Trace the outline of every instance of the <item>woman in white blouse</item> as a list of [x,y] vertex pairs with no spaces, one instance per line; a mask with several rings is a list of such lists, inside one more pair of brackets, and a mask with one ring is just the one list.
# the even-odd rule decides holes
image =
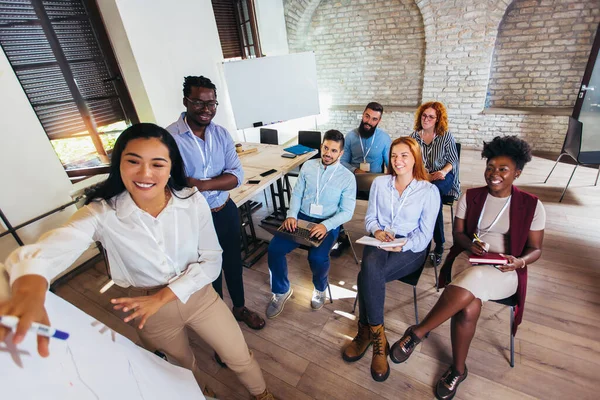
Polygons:
[[[10,255],[6,263],[12,287],[12,298],[0,304],[0,315],[16,315],[20,321],[13,339],[15,344],[21,343],[32,321],[50,325],[44,306],[45,294],[50,280],[71,265],[83,251],[96,241],[100,241],[107,251],[112,279],[119,286],[129,288],[129,297],[112,299],[115,309],[130,313],[123,321],[128,322],[135,319],[138,333],[146,348],[161,351],[182,366],[192,370],[198,381],[201,375],[187,337],[186,328],[192,329],[221,356],[222,360],[233,370],[255,399],[274,399],[267,389],[260,367],[249,351],[238,324],[226,305],[215,292],[211,284],[221,272],[221,252],[207,202],[196,190],[187,187],[182,159],[174,139],[166,130],[153,124],[144,123],[131,126],[120,135],[113,151],[109,178],[88,194],[87,205],[76,212],[65,225],[43,235],[37,243],[19,248]],[[38,350],[41,356],[48,356],[48,339],[38,336]],[[0,342],[4,339],[8,329],[0,327]]]

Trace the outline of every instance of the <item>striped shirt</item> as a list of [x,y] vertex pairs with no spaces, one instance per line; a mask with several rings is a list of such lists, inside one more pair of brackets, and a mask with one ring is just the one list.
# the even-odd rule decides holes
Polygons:
[[424,163],[429,172],[432,173],[441,170],[446,164],[451,163],[454,176],[454,180],[452,188],[448,194],[453,196],[456,199],[460,196],[459,166],[459,159],[456,147],[456,142],[452,134],[448,131],[443,135],[436,134],[432,142],[428,145],[421,139],[419,132],[415,131],[409,136],[416,140],[420,145]]

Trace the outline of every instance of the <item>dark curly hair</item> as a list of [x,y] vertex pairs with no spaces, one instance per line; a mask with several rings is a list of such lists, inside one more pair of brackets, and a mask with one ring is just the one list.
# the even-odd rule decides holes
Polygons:
[[515,162],[517,169],[522,170],[527,162],[531,161],[532,157],[530,144],[515,135],[513,136],[498,136],[488,143],[484,142],[483,149],[481,153],[482,158],[490,159],[499,156],[506,156],[510,158]]
[[209,78],[202,76],[188,76],[184,78],[183,93],[184,97],[188,97],[191,93],[191,87],[199,87],[211,89],[215,92],[215,99],[217,95],[216,87]]

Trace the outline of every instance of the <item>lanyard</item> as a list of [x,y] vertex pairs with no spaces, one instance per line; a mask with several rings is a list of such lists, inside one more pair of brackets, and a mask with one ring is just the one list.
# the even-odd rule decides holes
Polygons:
[[506,201],[504,205],[500,211],[489,226],[488,228],[482,231],[480,227],[481,222],[484,214],[487,201],[487,197],[480,215],[478,220],[477,227],[478,231],[479,231],[478,235],[480,238],[486,235],[498,221],[500,217],[508,207],[509,204],[512,196],[511,194]]
[[390,200],[391,218],[390,229],[392,225],[393,227],[396,217],[401,214],[400,213],[409,194],[409,188],[411,192],[413,188],[410,188],[410,184],[407,186],[402,195],[402,200],[399,207],[398,208],[397,213],[398,213],[395,217],[395,211],[393,203],[394,197],[393,195],[395,190],[395,186],[393,181],[395,177],[391,176],[392,183],[391,181],[392,185],[390,192]]
[[[141,215],[139,215],[139,219],[140,223],[146,232],[154,242],[156,246],[163,254],[166,259],[173,268],[175,273],[175,277],[181,275],[182,271],[178,268],[176,263],[173,260],[163,249],[155,237],[150,230],[143,221]],[[175,229],[175,244],[176,242],[175,251],[177,252],[178,246],[177,247],[178,239],[178,231],[179,230]],[[175,212],[174,214],[174,222],[173,226],[177,226],[177,217]]]
[[[323,188],[320,189],[320,175],[321,175],[319,171],[317,171],[317,179],[316,198],[316,204],[319,205],[319,201],[320,195],[325,188],[326,186],[332,178],[340,164],[341,163],[337,162],[335,167],[328,180],[324,183]],[[324,169],[323,174],[324,175],[326,171],[326,169]]]
[[208,178],[208,172],[210,165],[210,163],[212,156],[212,142],[208,136],[205,130],[205,142],[208,146],[208,153],[209,153],[208,157],[211,157],[207,159],[204,152],[199,145],[197,137],[193,133],[193,132],[187,123],[187,118],[185,121],[190,133],[192,134],[194,143],[195,143],[198,150],[202,159],[203,164],[204,168],[204,173],[202,178],[204,179]]
[[363,146],[362,139],[359,135],[359,140],[361,147],[361,148],[363,155],[363,162],[366,163],[366,158],[368,155],[373,145],[375,134],[373,134],[371,144],[367,150],[366,154]]

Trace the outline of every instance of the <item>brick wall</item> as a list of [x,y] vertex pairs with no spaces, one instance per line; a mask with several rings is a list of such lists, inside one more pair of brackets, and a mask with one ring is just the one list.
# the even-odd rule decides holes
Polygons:
[[600,18],[600,0],[517,0],[512,3],[500,25],[499,32],[493,57],[488,94],[490,107],[570,107],[574,105],[593,41],[595,31]]
[[[516,134],[528,140],[535,150],[559,152],[567,129],[568,118],[549,115],[503,115],[483,114],[489,80],[490,66],[498,34],[498,28],[510,4],[511,0],[489,0],[485,2],[477,2],[470,0],[415,0],[415,4],[422,18],[425,44],[424,48],[418,47],[419,40],[414,40],[412,50],[405,48],[404,53],[424,51],[423,67],[418,68],[417,62],[408,65],[414,68],[409,73],[408,68],[400,75],[372,80],[358,80],[356,85],[364,90],[402,82],[407,74],[423,71],[421,101],[436,100],[443,102],[448,108],[450,128],[459,141],[468,147],[480,147],[482,142],[497,135]],[[338,7],[350,26],[355,26],[364,16],[360,14],[349,16],[343,13],[349,7],[374,7],[373,14],[384,4],[388,12],[392,3],[411,11],[410,3],[394,1],[339,0],[335,2],[317,0],[300,2],[290,0],[285,4],[286,16],[291,9],[298,16],[292,32],[288,24],[288,35],[291,51],[301,51],[312,50],[312,35],[329,30],[328,25],[336,23],[331,11],[327,11],[331,19],[324,19],[325,11]],[[397,111],[385,113],[381,124],[394,137],[412,132],[414,112]],[[357,115],[361,111],[353,111],[347,110],[328,110],[328,121],[321,122],[321,129],[335,128],[346,131],[358,125]],[[360,34],[355,40],[349,40],[343,50],[347,58],[355,59],[362,54]],[[383,37],[386,31],[386,24],[370,24],[371,35]],[[369,100],[379,100],[379,91],[374,91],[373,98],[363,97],[348,104],[364,106]],[[343,87],[332,82],[320,82],[320,91]],[[408,105],[398,100],[381,101],[386,106]],[[567,0],[576,6],[599,0]],[[375,54],[384,46],[380,43],[368,50]],[[395,18],[415,18],[417,13],[409,13]],[[343,93],[336,93],[334,99],[353,97]],[[322,51],[337,44],[325,42]],[[597,11],[592,11],[597,23],[600,19]],[[376,59],[368,69],[382,62]],[[342,73],[334,79],[345,79]],[[564,41],[572,34],[567,32]],[[318,63],[318,70],[324,67]]]

